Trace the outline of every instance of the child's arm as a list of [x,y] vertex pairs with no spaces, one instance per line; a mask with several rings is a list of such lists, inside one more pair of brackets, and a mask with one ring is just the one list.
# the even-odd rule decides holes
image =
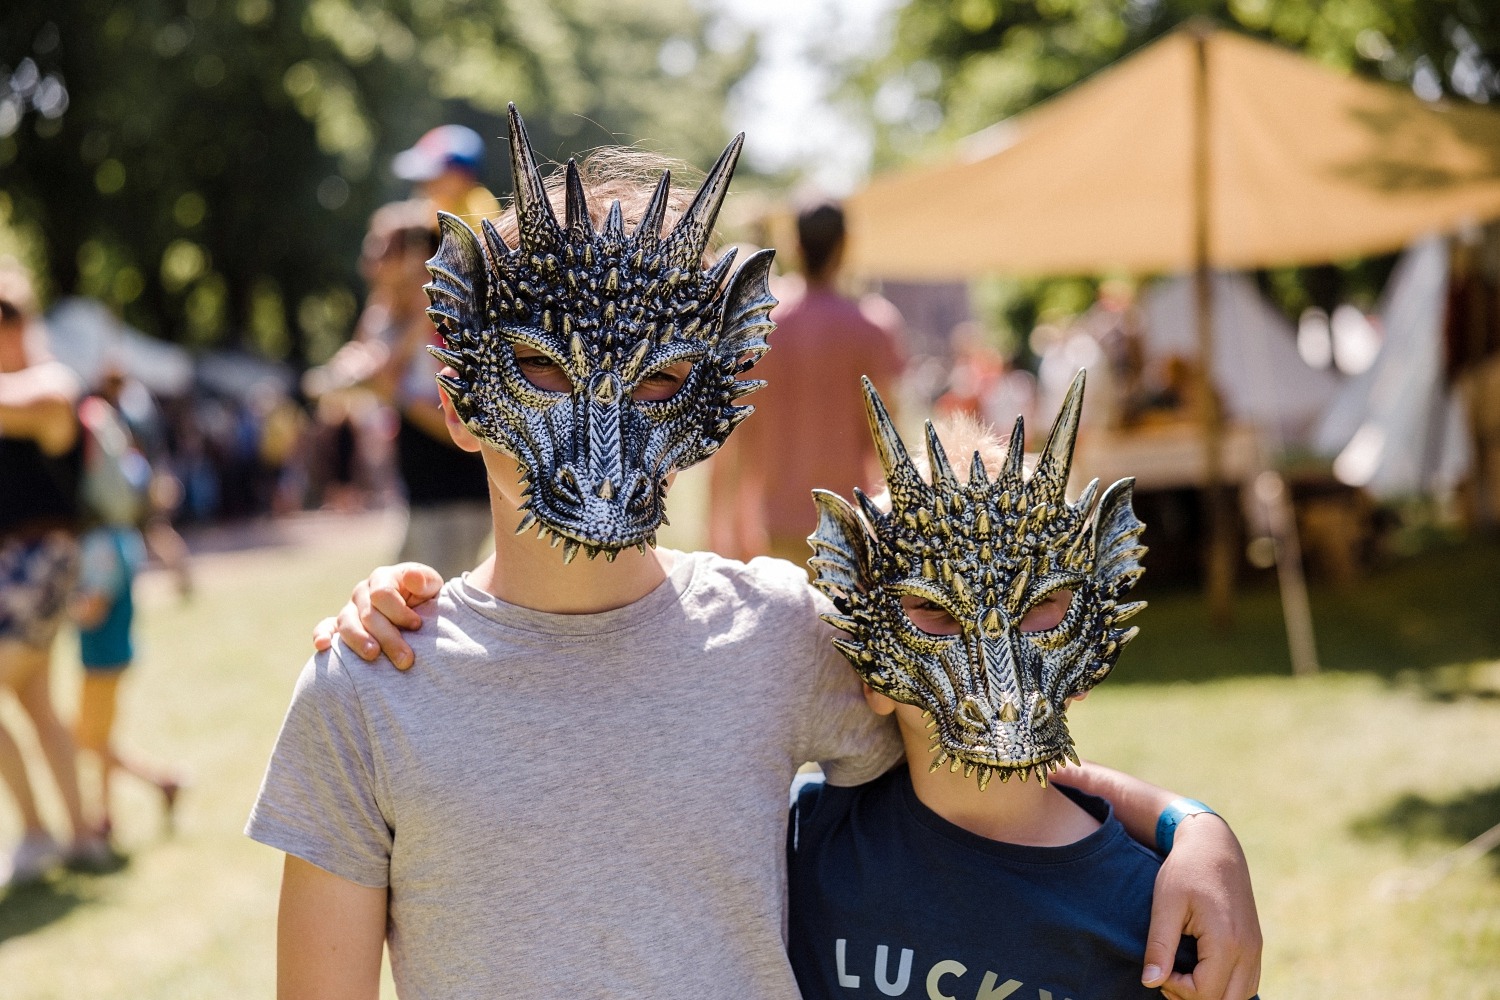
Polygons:
[[287,855],[283,874],[278,922],[277,1000],[371,1000],[379,995],[380,972],[387,917],[387,890],[367,887],[345,880],[295,856]]
[[[1171,850],[1157,877],[1142,982],[1148,986],[1163,986],[1169,996],[1192,1000],[1247,1000],[1258,989],[1262,940],[1247,862],[1237,838],[1221,818],[1208,812],[1185,818],[1177,828]],[[1141,780],[1087,761],[1083,766],[1058,773],[1059,781],[1108,800],[1132,838],[1154,847],[1157,822],[1166,806],[1180,796]],[[1190,974],[1172,972],[1173,958],[1182,935],[1197,937],[1198,963]]]

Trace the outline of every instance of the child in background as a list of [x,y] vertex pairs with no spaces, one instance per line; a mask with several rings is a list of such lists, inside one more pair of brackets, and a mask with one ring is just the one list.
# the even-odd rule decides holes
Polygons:
[[90,467],[113,462],[123,465],[134,459],[146,466],[116,405],[124,382],[124,372],[112,369],[102,377],[99,392],[80,403],[79,418],[86,432],[84,497],[93,499],[89,513],[94,524],[81,539],[80,578],[70,602],[70,614],[78,626],[84,677],[74,736],[80,749],[96,757],[96,831],[104,841],[113,834],[112,781],[120,770],[158,788],[169,826],[183,782],[176,776],[120,751],[113,739],[120,679],[133,660],[134,580],[146,561],[146,544],[136,523],[145,512],[145,487],[150,478],[148,465],[139,472],[140,496],[132,499],[126,481],[132,477],[121,472],[114,487],[88,488]]

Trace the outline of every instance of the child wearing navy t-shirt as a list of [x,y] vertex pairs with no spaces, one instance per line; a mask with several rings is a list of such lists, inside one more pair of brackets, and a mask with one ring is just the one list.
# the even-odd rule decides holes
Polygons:
[[[811,568],[839,613],[824,617],[847,635],[837,643],[865,682],[865,698],[877,714],[896,716],[908,763],[856,788],[810,782],[795,790],[788,835],[789,956],[805,1000],[908,997],[990,1000],[1098,1000],[1161,995],[1142,985],[1138,957],[1146,948],[1159,855],[1130,838],[1106,801],[1046,780],[1078,759],[1065,720],[1066,709],[1106,676],[1136,629],[1119,625],[1143,606],[1122,600],[1140,574],[1140,524],[1131,510],[1131,480],[1118,482],[1099,497],[1095,482],[1072,504],[1064,496],[1082,403],[1081,372],[1032,471],[1023,466],[1024,440],[1019,420],[1008,447],[978,423],[961,419],[928,434],[925,463],[913,460],[867,380],[866,401],[889,492],[875,501],[857,494],[857,505],[820,490]],[[1208,809],[1174,805],[1157,840],[1167,850],[1173,825]],[[1185,937],[1174,962],[1181,973],[1194,968],[1197,942]],[[962,479],[948,462],[947,451],[974,458]]]
[[[917,763],[856,787],[829,786],[816,779],[800,786],[793,804],[788,839],[790,960],[805,1000],[832,998],[931,997],[1030,1000],[1091,1000],[1161,996],[1140,984],[1140,957],[1145,945],[1159,856],[1130,838],[1106,801],[1059,785],[1011,782],[979,792],[973,781]],[[1176,961],[1178,971],[1190,971],[1196,961],[1193,941],[1185,938]],[[960,787],[932,789],[928,779]],[[872,703],[889,700],[871,692]]]

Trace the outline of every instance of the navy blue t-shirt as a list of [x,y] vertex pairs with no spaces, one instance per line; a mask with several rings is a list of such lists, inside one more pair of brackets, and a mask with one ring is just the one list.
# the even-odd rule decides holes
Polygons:
[[[968,1000],[1106,1000],[1161,997],[1160,991],[1140,986],[1154,881],[1162,859],[1130,838],[1106,801],[1058,786],[1103,825],[1095,833],[1064,847],[1030,847],[991,841],[940,818],[917,799],[906,767],[899,768],[857,787],[825,786],[819,781],[802,788],[793,804],[788,843],[791,962],[805,1000],[899,997]],[[1196,958],[1189,938],[1177,957],[1179,969],[1190,969]]]

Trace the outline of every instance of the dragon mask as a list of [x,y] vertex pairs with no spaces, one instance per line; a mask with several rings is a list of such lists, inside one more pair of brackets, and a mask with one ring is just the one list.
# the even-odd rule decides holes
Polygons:
[[[926,428],[930,481],[924,481],[869,380],[864,381],[866,408],[889,490],[889,511],[855,489],[858,508],[828,491],[814,491],[819,521],[811,538],[816,586],[831,598],[837,612],[824,618],[848,636],[834,641],[868,685],[892,699],[921,708],[931,718],[933,770],[944,764],[976,776],[982,790],[995,775],[1039,779],[1077,755],[1064,717],[1068,698],[1085,693],[1109,674],[1122,648],[1139,630],[1120,624],[1144,607],[1144,602],[1120,603],[1142,573],[1141,523],[1132,510],[1133,479],[1120,480],[1098,497],[1097,479],[1070,505],[1065,493],[1082,404],[1084,372],[1077,374],[1033,473],[1024,473],[1024,423],[1017,419],[1003,467],[993,479],[976,451],[966,482],[956,475],[930,421]],[[958,626],[954,635],[923,632],[903,611],[902,597],[928,602],[946,611]],[[1020,629],[1027,613],[1062,590],[1073,595],[1061,620],[1038,632]]]
[[[440,214],[441,244],[428,264],[430,315],[445,344],[429,350],[456,373],[438,376],[442,388],[471,433],[519,461],[524,477],[522,532],[534,526],[572,561],[580,550],[612,559],[625,547],[654,545],[656,531],[665,521],[664,501],[669,474],[709,457],[753,408],[735,402],[765,383],[738,378],[766,351],[773,298],[767,285],[773,250],[759,251],[732,274],[733,250],[705,270],[702,259],[744,139],[741,134],[727,147],[676,224],[664,232],[671,195],[670,174],[664,174],[636,225],[628,232],[618,200],[596,231],[576,163],[566,164],[564,220],[559,223],[534,159],[523,122],[512,104],[509,111],[518,246],[512,249],[487,219],[478,235],[453,215]],[[565,374],[567,390],[533,384],[516,360],[518,349]],[[692,367],[670,398],[639,398],[638,388],[670,368],[680,372],[685,362]]]

